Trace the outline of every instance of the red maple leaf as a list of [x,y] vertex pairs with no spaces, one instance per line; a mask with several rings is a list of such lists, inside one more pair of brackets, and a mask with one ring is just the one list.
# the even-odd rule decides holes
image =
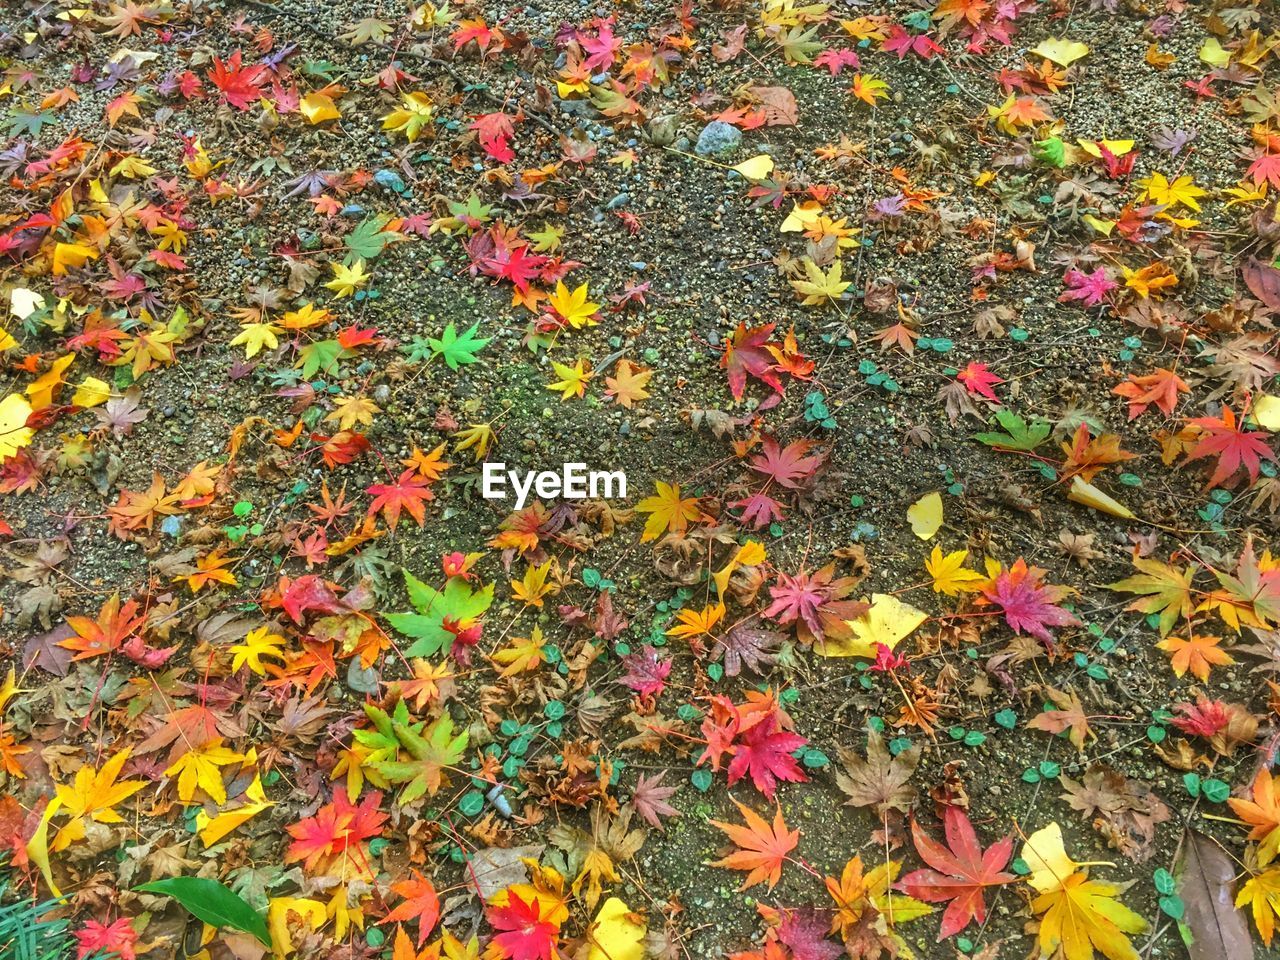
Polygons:
[[366,488],[366,492],[375,497],[366,512],[370,517],[381,510],[392,531],[396,528],[403,508],[416,520],[418,527],[424,526],[425,518],[424,503],[435,499],[428,483],[420,476],[415,468],[409,468],[402,472],[394,484],[375,484]]
[[726,370],[732,396],[736,400],[742,400],[748,375],[766,384],[779,394],[784,391],[774,365],[768,346],[781,346],[769,340],[776,324],[770,323],[754,328],[749,328],[741,322],[726,343],[720,367]]
[[242,52],[237,50],[230,55],[225,63],[214,56],[209,78],[214,85],[220,91],[225,102],[243,111],[251,108],[254,102],[261,98],[263,93],[261,85],[268,78],[266,65],[258,64],[242,67]]
[[460,20],[460,28],[449,37],[454,43],[455,53],[469,42],[474,40],[482,53],[486,51],[489,44],[502,38],[501,31],[489,27],[482,18]]
[[282,576],[277,587],[279,595],[278,603],[296,624],[302,624],[306,613],[314,611],[326,614],[335,614],[347,612],[347,608],[339,599],[328,582],[315,575],[305,575],[292,580],[287,577]]
[[1120,285],[1107,277],[1105,268],[1099,266],[1092,274],[1086,274],[1074,268],[1067,270],[1063,278],[1067,288],[1058,298],[1059,302],[1077,300],[1087,307],[1096,306],[1107,301],[1109,293]]
[[803,439],[792,442],[782,449],[773,437],[765,436],[762,443],[762,453],[755,456],[750,465],[752,469],[787,489],[799,489],[802,485],[799,481],[811,479],[823,460],[822,456],[805,456],[813,444]]
[[929,59],[943,51],[941,47],[925,34],[911,35],[899,24],[894,24],[890,29],[890,34],[882,43],[882,50],[895,53],[900,61],[909,53],[913,53],[924,59]]
[[539,275],[548,258],[541,255],[530,255],[528,244],[521,244],[508,249],[500,248],[485,260],[485,269],[497,278],[509,280],[520,292],[527,292],[530,282]]
[[582,63],[583,68],[591,73],[607,72],[614,63],[616,54],[622,45],[622,40],[614,35],[612,28],[613,18],[596,19],[597,35],[593,36],[581,30],[577,31],[577,39],[583,50],[589,55]]
[[515,159],[515,155],[510,146],[510,140],[514,134],[513,120],[518,119],[499,111],[476,116],[469,128],[478,132],[478,138],[481,146],[488,155],[500,163],[508,163]]
[[971,395],[977,395],[999,405],[1000,401],[993,391],[992,387],[1005,381],[990,371],[985,363],[978,362],[970,362],[965,369],[959,372],[957,378]]
[[1190,393],[1190,388],[1174,371],[1163,368],[1158,368],[1150,374],[1144,375],[1130,374],[1127,380],[1114,387],[1112,393],[1129,399],[1128,417],[1131,421],[1144,412],[1153,404],[1167,416],[1171,416],[1176,406],[1179,393]]
[[[387,815],[379,811],[382,794],[376,791],[370,794],[357,807],[351,803],[344,788],[335,789],[333,802],[322,806],[315,815],[285,828],[294,839],[285,854],[285,864],[302,860],[306,870],[324,869],[337,858],[350,855],[349,851],[358,852],[361,843],[380,834]],[[353,859],[352,867],[362,873],[368,872],[368,865],[361,856]]]
[[826,938],[832,927],[831,916],[832,911],[815,909],[811,906],[791,909],[783,909],[781,920],[776,931],[777,941],[789,948],[791,960],[833,960],[846,954],[842,947]]
[[771,802],[774,798],[778,781],[804,782],[808,779],[791,753],[809,743],[805,737],[780,729],[777,719],[773,718],[750,727],[733,746],[733,757],[727,769],[728,783],[731,787],[749,773],[754,786]]
[[1182,732],[1210,739],[1230,724],[1235,713],[1233,707],[1221,700],[1207,698],[1200,696],[1194,704],[1187,702],[1177,703],[1174,708],[1182,715],[1173,717],[1170,722]]
[[78,942],[77,960],[104,954],[110,954],[122,960],[136,960],[135,946],[139,935],[133,927],[128,917],[122,917],[109,924],[105,924],[93,919],[87,920],[83,928],[73,932]]
[[1013,837],[1006,837],[983,851],[971,822],[962,809],[955,806],[946,806],[944,816],[946,847],[928,836],[913,819],[912,834],[915,846],[922,859],[932,868],[914,871],[903,878],[898,886],[911,897],[931,903],[950,902],[943,915],[938,941],[957,934],[973,920],[983,924],[987,913],[983,894],[984,888],[1016,882],[1016,875],[1003,871],[1013,853]]
[[1241,467],[1247,471],[1251,484],[1257,481],[1261,457],[1276,462],[1276,457],[1267,444],[1267,434],[1257,431],[1245,431],[1238,427],[1234,412],[1224,404],[1221,420],[1211,417],[1195,418],[1188,421],[1190,425],[1198,426],[1205,434],[1193,449],[1188,452],[1186,462],[1212,456],[1217,457],[1217,466],[1205,487],[1230,486],[1234,484],[1233,478]]
[[807,779],[791,752],[807,744],[807,739],[791,732],[794,723],[770,690],[763,693],[748,690],[746,703],[735,705],[726,697],[720,696],[712,698],[712,710],[702,724],[702,731],[708,745],[697,764],[710,761],[713,770],[718,769],[723,755],[728,754],[731,758],[727,771],[730,787],[749,773],[754,784],[769,800],[773,799],[778,781],[803,782]]
[[680,789],[676,786],[663,785],[662,780],[665,774],[660,772],[652,775],[643,775],[639,777],[632,793],[631,804],[639,815],[652,826],[665,832],[660,817],[680,816],[680,812],[666,801]]
[[415,919],[418,924],[418,946],[422,947],[439,919],[440,913],[440,903],[433,884],[418,871],[413,869],[411,878],[391,884],[392,891],[406,899],[379,923],[401,922]]
[[1263,152],[1257,156],[1249,166],[1247,173],[1257,184],[1269,183],[1272,187],[1280,189],[1280,153]]
[[501,957],[507,960],[551,960],[557,939],[558,927],[541,915],[541,903],[535,895],[527,904],[514,890],[507,889],[507,905],[489,907],[486,912],[489,923],[499,932],[494,935],[491,945],[497,947]]
[[986,602],[1000,607],[1007,624],[1016,633],[1027,633],[1050,645],[1054,641],[1048,627],[1079,625],[1079,621],[1069,612],[1057,605],[1069,592],[1068,588],[1046,584],[1042,580],[1045,571],[1027,565],[1024,559],[1020,558],[1011,567],[1000,572],[989,585],[983,587],[982,593]]

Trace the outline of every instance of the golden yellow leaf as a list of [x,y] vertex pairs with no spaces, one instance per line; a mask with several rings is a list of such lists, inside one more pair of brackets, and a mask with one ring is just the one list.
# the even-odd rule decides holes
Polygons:
[[911,525],[913,533],[922,540],[929,540],[936,534],[943,521],[943,504],[940,494],[936,491],[925,495],[908,508],[906,516]]

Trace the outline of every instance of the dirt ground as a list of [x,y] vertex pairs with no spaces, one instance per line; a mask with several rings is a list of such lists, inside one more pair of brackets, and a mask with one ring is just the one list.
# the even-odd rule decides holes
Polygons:
[[[1215,482],[1186,425],[1279,394],[1275,309],[1249,262],[1275,273],[1275,208],[1247,172],[1255,150],[1280,152],[1275,9],[1268,4],[1008,3],[1009,43],[981,43],[928,4],[571,4],[408,8],[400,3],[37,4],[24,0],[0,14],[0,65],[4,65],[0,290],[39,293],[39,308],[7,317],[6,393],[39,400],[27,387],[69,354],[49,403],[29,405],[34,435],[4,466],[1,636],[21,690],[4,708],[5,758],[9,847],[25,851],[55,787],[130,747],[125,820],[51,857],[73,917],[130,918],[155,958],[178,955],[186,914],[130,887],[158,876],[196,873],[225,882],[259,910],[275,897],[330,897],[333,881],[285,860],[289,827],[333,801],[334,766],[373,703],[393,708],[417,658],[384,615],[412,609],[401,570],[440,587],[442,557],[476,552],[473,586],[497,583],[479,641],[455,669],[453,696],[414,716],[450,715],[471,742],[437,793],[404,805],[384,786],[385,833],[369,851],[373,874],[345,889],[367,920],[340,935],[330,923],[296,940],[299,956],[390,957],[389,886],[418,868],[432,878],[454,934],[490,936],[462,854],[532,844],[572,881],[582,865],[555,828],[592,831],[591,808],[616,818],[641,776],[663,773],[674,809],[606,889],[648,916],[649,956],[703,958],[762,949],[767,930],[756,905],[831,910],[824,884],[853,856],[920,869],[907,818],[846,804],[841,751],[865,754],[869,724],[898,752],[919,746],[915,816],[935,836],[945,806],[964,808],[985,844],[1060,823],[1068,850],[1149,924],[1131,946],[1142,958],[1187,956],[1155,871],[1177,874],[1193,830],[1222,845],[1240,886],[1265,871],[1235,809],[1188,786],[1218,780],[1239,800],[1274,757],[1278,621],[1276,433],[1256,415],[1247,428],[1266,453]],[[774,803],[700,760],[713,698],[774,691],[806,745],[800,781],[776,789],[783,818],[802,838],[777,887],[740,890],[742,873],[708,865],[732,848],[711,820],[741,822],[734,800],[768,816]],[[848,599],[902,598],[929,616],[893,650],[908,662],[882,671],[866,658],[830,658],[766,609],[779,579],[829,565],[857,582]],[[256,751],[269,808],[218,845],[199,842],[195,811],[219,812],[215,799],[178,800],[169,770],[181,749],[147,745],[180,708],[214,706],[228,748]],[[521,472],[576,462],[627,473],[626,502],[547,505],[531,551],[493,544],[515,506],[480,497],[481,461],[457,433],[478,423],[496,431],[488,457]],[[936,544],[991,580],[1021,557],[1057,586],[1070,621],[1045,642],[975,600],[935,591],[924,563]],[[1135,574],[1138,558],[1200,568],[1174,636],[1217,635],[1233,659],[1203,679],[1174,673],[1158,622],[1111,585]],[[893,928],[918,957],[1038,955],[1031,888],[1020,882],[987,892],[988,919],[938,943],[940,912]],[[524,242],[553,227],[568,290],[587,282],[600,322],[577,329],[547,305],[555,270],[532,279],[542,303],[478,265],[495,222]],[[1153,792],[1168,815],[1115,845],[1115,815],[1086,816],[1066,802],[1062,784],[1101,764]],[[734,503],[761,486],[750,464],[765,437],[808,442],[822,467],[780,498],[784,518],[754,526]],[[140,603],[146,647],[177,649],[152,667],[123,648],[73,661],[66,646],[114,595]],[[304,693],[305,655],[328,609],[286,616],[287,583],[313,574],[344,600],[336,665]],[[770,343],[813,362],[775,388],[753,376],[737,400],[724,368],[741,332],[768,326]],[[379,514],[368,487],[395,482],[407,457],[445,445],[423,521]],[[1072,441],[1081,427],[1137,456],[1101,463],[1092,483],[1133,512],[1124,518],[1069,500]],[[697,643],[668,634],[677,613],[717,602],[712,577],[748,539],[764,545],[768,560],[736,572],[726,620]],[[626,89],[632,108],[556,86],[604,17],[623,44],[586,87]],[[771,665],[727,676],[716,639],[745,621],[782,635]],[[1172,722],[1200,695],[1252,718],[1239,742],[1195,736]],[[698,499],[697,519],[656,544],[641,534],[659,481]],[[1233,629],[1212,594],[1250,545],[1262,562],[1253,604]],[[580,745],[614,782],[577,804],[547,771]],[[1159,369],[1177,371],[1188,390],[1133,417],[1115,385]],[[92,330],[115,329],[126,347],[155,321],[177,331],[170,354],[139,370]],[[347,238],[381,214],[386,230],[352,296],[325,287],[356,251]],[[1080,746],[1027,724],[1055,704],[1051,691],[1078,696],[1090,732]],[[235,50],[270,69],[242,110],[209,74]],[[1020,451],[975,440],[1005,410],[1052,429],[1040,446]],[[231,664],[230,646],[264,623],[287,642],[265,672]],[[650,645],[672,664],[657,696],[627,688],[625,656]],[[538,627],[554,659],[506,676],[491,656]],[[857,54],[838,73],[778,42],[791,17],[824,48]],[[455,370],[422,342],[474,326],[486,345]],[[1116,286],[1096,306],[1062,299],[1068,272],[1104,270]],[[411,90],[425,92],[433,112],[416,140],[384,123]],[[111,512],[160,476],[171,498],[130,528]],[[805,257],[849,282],[830,302],[802,304]],[[511,792],[513,820],[463,808],[495,771]],[[643,398],[627,408],[604,391],[624,362],[652,370]],[[531,607],[509,585],[549,559],[560,591]],[[515,120],[505,162],[468,125],[498,111]],[[721,154],[697,151],[707,125],[734,109],[741,142]],[[1193,204],[1139,198],[1153,173],[1203,188]],[[560,949],[573,957],[594,914],[575,890]],[[906,511],[936,490],[944,516],[927,541],[914,533]],[[1007,97],[1030,97],[1043,114],[1003,130],[993,115]],[[89,376],[142,416],[70,398]],[[581,398],[547,389],[580,359],[595,373]],[[229,558],[233,583],[188,581],[211,552]],[[282,316],[308,302],[333,312],[319,327],[281,328]],[[1145,297],[1126,278],[1158,263],[1176,283]],[[338,360],[306,373],[304,346],[352,341]],[[885,32],[905,27],[941,53],[885,50]],[[1088,47],[1064,66],[1031,52],[1055,37]],[[627,624],[614,637],[589,622],[604,594]],[[1004,87],[1040,69],[1063,74],[1055,93]],[[828,228],[786,229],[798,203],[818,203]],[[360,437],[350,462],[324,462],[339,427]],[[998,376],[993,401],[962,385],[973,364]],[[133,849],[179,858],[159,871],[128,870]],[[311,122],[297,103],[318,91],[340,116]],[[873,107],[850,92],[856,74],[888,85]],[[233,341],[254,323],[278,325],[258,352]],[[172,494],[197,465],[215,468],[207,488]],[[746,178],[730,166],[765,154],[770,176]],[[339,419],[352,396],[375,405],[366,419]],[[177,741],[199,750],[210,736],[180,723]],[[459,30],[500,28],[484,52]],[[231,807],[251,779],[248,765],[228,782]],[[909,720],[920,699],[937,704],[931,724]],[[649,83],[638,79],[655,50],[667,63]],[[180,226],[186,245],[159,247],[168,223]],[[386,639],[363,671],[355,646]],[[1275,956],[1248,918],[1254,956]],[[326,521],[325,504],[342,490],[349,507]],[[300,545],[322,524],[328,543],[309,553]],[[901,322],[909,350],[879,336]],[[192,168],[196,139],[213,168]]]

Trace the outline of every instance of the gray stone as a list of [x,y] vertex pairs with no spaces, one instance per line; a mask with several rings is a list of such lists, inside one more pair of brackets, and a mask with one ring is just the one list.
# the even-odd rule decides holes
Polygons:
[[721,121],[712,121],[705,126],[701,132],[695,147],[695,153],[703,156],[724,154],[736,150],[740,143],[742,134],[740,130],[731,124]]

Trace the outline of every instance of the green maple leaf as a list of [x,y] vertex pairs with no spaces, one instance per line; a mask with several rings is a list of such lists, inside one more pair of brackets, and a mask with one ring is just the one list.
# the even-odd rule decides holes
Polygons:
[[395,723],[418,732],[422,726],[421,722],[414,727],[411,722],[406,701],[400,699],[392,715],[375,706],[366,704],[364,708],[367,717],[374,725],[374,729],[357,729],[352,731],[355,740],[372,751],[361,765],[377,769],[377,764],[397,760],[401,743],[395,732]]
[[376,214],[361,221],[343,240],[349,252],[344,259],[345,264],[350,265],[357,259],[371,261],[380,255],[388,244],[400,238],[399,234],[383,229],[390,219],[388,214]]
[[337,368],[337,363],[344,351],[340,343],[336,340],[325,340],[303,346],[299,352],[303,378],[310,380],[319,372],[329,375],[335,372]]
[[422,582],[406,570],[403,572],[410,599],[417,613],[388,614],[386,618],[395,629],[417,641],[404,652],[409,657],[426,657],[451,648],[455,634],[444,627],[446,619],[454,623],[478,619],[492,603],[494,588],[492,584],[473,592],[464,577],[451,577],[441,592]]
[[431,359],[441,355],[449,367],[456,371],[460,364],[468,364],[477,362],[477,354],[491,340],[474,336],[479,326],[478,322],[459,336],[454,324],[450,321],[439,339],[428,338],[427,342],[431,349]]
[[1007,410],[1001,410],[996,415],[996,420],[1006,433],[987,432],[975,435],[975,439],[991,447],[1023,451],[1032,451],[1047,439],[1053,427],[1047,422],[1035,419],[1030,425],[1020,415]]
[[400,804],[408,804],[425,795],[434,796],[440,787],[445,768],[457,765],[469,744],[466,730],[456,733],[452,719],[446,712],[438,718],[421,734],[410,725],[392,721],[393,730],[401,745],[412,759],[405,761],[384,761],[370,765],[390,783],[406,785],[399,797]]

